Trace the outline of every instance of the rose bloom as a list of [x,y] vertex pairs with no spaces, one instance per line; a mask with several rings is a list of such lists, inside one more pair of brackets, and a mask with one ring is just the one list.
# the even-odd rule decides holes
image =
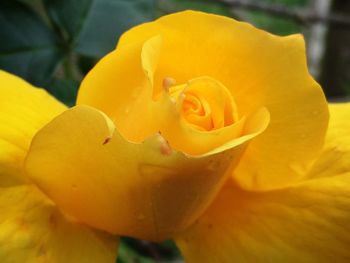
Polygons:
[[154,241],[174,239],[188,263],[239,262],[347,262],[350,258],[350,104],[328,105],[320,87],[308,73],[303,38],[299,35],[279,37],[226,17],[190,11],[166,16],[131,29],[122,36],[116,49],[99,61],[82,82],[75,107],[68,109],[45,92],[6,72],[0,72],[0,261],[4,263],[30,262],[115,262],[119,235]]

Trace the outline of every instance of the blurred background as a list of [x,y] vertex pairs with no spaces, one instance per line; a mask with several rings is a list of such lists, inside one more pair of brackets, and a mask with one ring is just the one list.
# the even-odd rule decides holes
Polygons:
[[[233,17],[239,20],[247,21],[258,27],[278,35],[286,35],[294,33],[303,33],[306,39],[309,69],[311,74],[320,82],[327,96],[330,101],[345,101],[350,99],[350,0],[156,0],[0,0],[0,68],[20,76],[33,84],[44,88],[69,106],[73,106],[80,81],[83,77],[100,58],[114,48],[122,32],[137,24],[154,19],[165,14],[187,9],[201,10]],[[173,243],[169,241],[159,244],[125,238],[121,241],[119,263],[183,262]]]

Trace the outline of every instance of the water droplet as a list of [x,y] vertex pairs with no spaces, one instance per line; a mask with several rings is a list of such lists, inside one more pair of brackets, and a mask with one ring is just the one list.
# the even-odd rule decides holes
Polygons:
[[318,115],[319,114],[319,110],[315,110],[313,111],[312,112],[313,115]]

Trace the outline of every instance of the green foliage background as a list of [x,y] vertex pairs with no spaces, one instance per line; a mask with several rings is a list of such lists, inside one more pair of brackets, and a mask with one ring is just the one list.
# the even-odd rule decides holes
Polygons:
[[[240,16],[237,18],[246,20],[261,28],[276,34],[284,35],[303,31],[303,26],[287,18],[273,17],[266,13],[255,11],[240,11],[238,15],[224,5],[216,1],[203,0],[199,1],[191,0],[87,0],[0,0],[0,68],[18,75],[37,86],[43,87],[60,100],[70,106],[74,105],[76,95],[81,79],[100,58],[114,48],[120,35],[129,28],[140,23],[151,20],[165,14],[186,9],[192,9],[221,14],[228,16]],[[121,242],[118,262],[122,263],[181,262],[180,256],[174,244],[168,241],[161,244],[157,244],[125,238]],[[284,4],[293,7],[301,7],[306,5],[307,0],[260,0],[266,2]]]

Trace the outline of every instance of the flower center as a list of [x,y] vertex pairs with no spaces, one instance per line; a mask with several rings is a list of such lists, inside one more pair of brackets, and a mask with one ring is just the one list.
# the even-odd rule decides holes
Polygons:
[[236,105],[230,92],[223,84],[216,80],[209,77],[201,77],[190,80],[187,84],[174,85],[175,81],[173,79],[169,78],[164,79],[163,86],[169,89],[169,93],[172,98],[175,99],[178,110],[183,118],[190,124],[197,129],[204,131],[209,131],[222,128],[230,125],[238,120]]

